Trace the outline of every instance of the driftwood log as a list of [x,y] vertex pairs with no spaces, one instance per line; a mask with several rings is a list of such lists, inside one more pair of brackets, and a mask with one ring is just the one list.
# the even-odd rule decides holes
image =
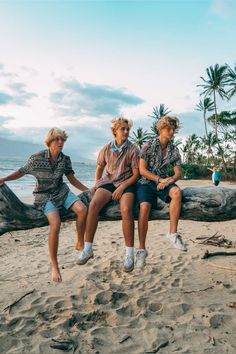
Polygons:
[[[188,187],[183,189],[182,207],[180,219],[200,221],[207,221],[211,222],[218,221],[223,221],[236,219],[236,189],[231,189],[211,186],[202,188],[192,187]],[[47,220],[42,211],[38,210],[32,205],[22,203],[6,184],[0,185],[0,235],[8,231],[28,229],[47,225]],[[118,202],[110,202],[101,212],[100,220],[120,220],[121,218]],[[158,210],[151,210],[150,220],[169,219],[169,205],[158,199]],[[88,206],[92,196],[90,192],[84,192],[78,196]],[[74,219],[74,214],[62,209],[61,215],[62,221]],[[135,206],[134,214],[136,219],[138,215],[138,208]]]

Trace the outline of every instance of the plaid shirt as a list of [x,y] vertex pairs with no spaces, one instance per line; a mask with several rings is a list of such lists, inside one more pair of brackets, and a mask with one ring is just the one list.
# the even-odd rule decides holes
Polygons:
[[103,185],[112,183],[116,188],[124,181],[131,177],[133,174],[132,168],[138,168],[139,156],[139,152],[135,145],[128,140],[126,142],[122,147],[121,151],[115,147],[114,142],[111,142],[103,147],[100,151],[98,157],[97,164],[104,168],[106,165],[106,170],[105,175],[96,182],[95,187],[97,188]]
[[[144,145],[141,151],[141,158],[147,162],[147,169],[152,173],[163,178],[168,177],[168,168],[170,165],[174,166],[181,165],[181,157],[178,148],[170,141],[167,146],[166,154],[162,159],[161,147],[159,139],[156,138]],[[152,182],[143,176],[142,176],[138,182],[142,184],[148,184]]]
[[33,192],[35,199],[34,204],[38,207],[43,209],[43,208],[48,200],[52,201],[56,207],[60,207],[65,200],[69,190],[69,188],[66,183],[63,182],[63,175],[74,174],[71,163],[70,157],[65,155],[61,151],[55,164],[51,163],[49,150],[44,150],[32,155],[24,166],[19,169],[20,173],[33,175],[37,181],[35,188]]

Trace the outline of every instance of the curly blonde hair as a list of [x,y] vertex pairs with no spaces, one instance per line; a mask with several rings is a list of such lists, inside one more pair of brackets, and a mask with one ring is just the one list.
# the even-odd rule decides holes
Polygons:
[[66,141],[68,137],[67,133],[64,131],[56,127],[54,127],[50,129],[46,136],[44,141],[47,147],[49,147],[52,141],[53,141],[57,138],[61,138],[64,141]]
[[116,117],[111,121],[112,125],[111,126],[111,130],[114,137],[117,130],[121,125],[125,123],[129,125],[128,126],[130,129],[133,125],[133,124],[132,120],[130,120],[124,117],[120,116],[117,117]]
[[160,129],[161,129],[167,126],[170,127],[174,127],[175,129],[175,130],[179,128],[180,124],[179,120],[177,116],[170,116],[166,115],[166,116],[161,117],[156,124],[156,129],[159,133]]

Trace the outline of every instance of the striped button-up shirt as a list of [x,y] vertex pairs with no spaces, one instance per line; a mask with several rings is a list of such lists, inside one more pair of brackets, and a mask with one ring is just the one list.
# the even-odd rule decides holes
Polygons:
[[139,152],[135,145],[128,140],[127,139],[125,144],[123,144],[122,149],[117,148],[113,142],[106,144],[100,151],[98,157],[97,164],[103,168],[106,166],[105,174],[102,178],[97,181],[95,187],[97,188],[103,185],[112,183],[117,188],[121,183],[129,178],[133,175],[132,168],[138,168],[139,156]]

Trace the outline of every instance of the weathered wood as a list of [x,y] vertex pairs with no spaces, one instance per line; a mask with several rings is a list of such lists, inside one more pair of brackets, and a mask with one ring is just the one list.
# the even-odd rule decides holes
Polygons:
[[[190,187],[183,189],[183,201],[180,219],[200,221],[223,221],[236,219],[236,189],[229,189],[221,187],[211,187],[202,188]],[[0,185],[0,235],[6,232],[16,230],[28,229],[47,225],[47,220],[42,211],[36,209],[34,206],[22,203],[6,184]],[[117,202],[111,202],[108,206],[103,209],[101,213],[101,220],[121,220],[119,205]],[[169,205],[158,199],[158,210],[151,210],[150,220],[169,219]],[[84,192],[78,197],[88,206],[91,199],[91,192]],[[61,214],[62,220],[74,219],[74,213],[63,210]],[[137,219],[138,213],[138,209],[135,205],[135,218]]]

